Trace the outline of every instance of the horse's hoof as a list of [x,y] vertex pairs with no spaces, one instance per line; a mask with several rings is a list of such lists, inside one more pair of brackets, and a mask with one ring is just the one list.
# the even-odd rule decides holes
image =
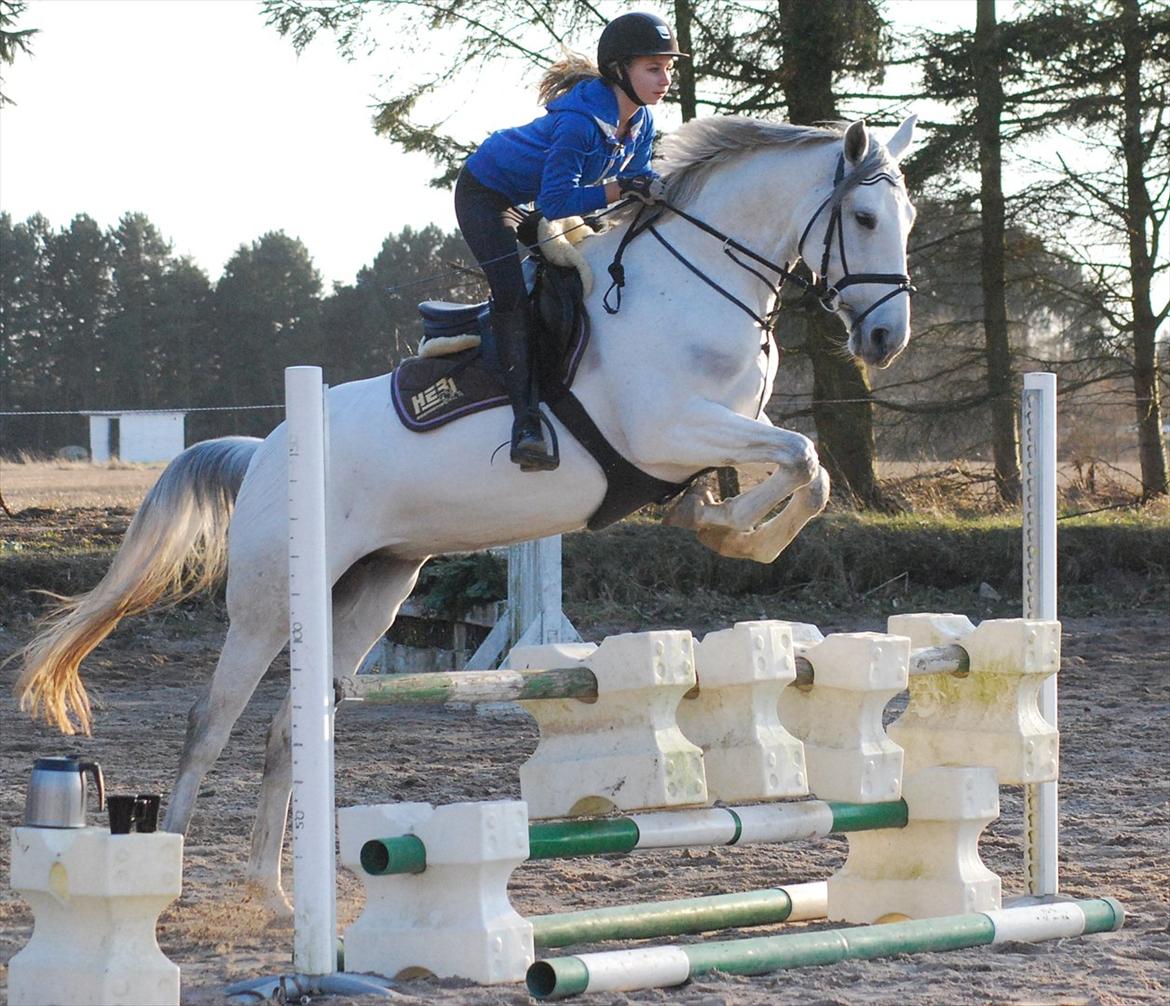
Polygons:
[[248,900],[262,907],[271,915],[271,924],[278,925],[292,921],[294,911],[291,903],[282,890],[278,889],[274,891],[255,882],[249,882],[246,888]]
[[699,526],[700,516],[703,508],[714,503],[714,499],[710,492],[696,493],[688,491],[669,510],[663,517],[662,521],[663,525],[694,529]]
[[752,533],[736,532],[721,528],[699,530],[697,537],[702,544],[718,554],[729,558],[750,560],[765,563],[769,562],[774,558],[763,555],[755,545]]
[[263,902],[264,906],[270,911],[273,917],[273,922],[291,922],[294,912],[293,905],[281,891],[266,897]]

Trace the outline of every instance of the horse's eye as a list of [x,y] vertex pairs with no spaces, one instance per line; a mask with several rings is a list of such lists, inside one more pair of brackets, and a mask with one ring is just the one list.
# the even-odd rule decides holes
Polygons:
[[856,212],[855,218],[859,225],[868,230],[876,229],[877,219],[875,214],[867,212]]

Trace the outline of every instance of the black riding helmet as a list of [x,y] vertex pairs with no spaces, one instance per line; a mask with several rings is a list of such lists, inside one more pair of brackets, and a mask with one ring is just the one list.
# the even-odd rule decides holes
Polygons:
[[612,20],[602,32],[598,45],[597,62],[603,79],[620,87],[627,96],[639,106],[645,103],[638,97],[629,78],[627,62],[636,56],[662,56],[685,57],[689,54],[680,52],[674,33],[669,24],[657,15],[646,13],[629,13]]

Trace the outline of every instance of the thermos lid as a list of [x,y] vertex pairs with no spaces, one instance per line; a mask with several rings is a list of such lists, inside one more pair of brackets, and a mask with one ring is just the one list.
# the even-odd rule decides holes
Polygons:
[[38,757],[35,761],[33,769],[53,771],[67,771],[78,772],[79,756],[70,755],[68,756]]

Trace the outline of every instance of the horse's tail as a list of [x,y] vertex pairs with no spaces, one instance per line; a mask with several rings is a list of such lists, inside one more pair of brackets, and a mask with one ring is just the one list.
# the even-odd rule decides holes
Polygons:
[[173,604],[219,583],[226,573],[228,553],[228,526],[240,485],[260,440],[246,437],[228,437],[197,443],[172,460],[143,500],[105,576],[91,591],[71,597],[58,597],[59,605],[46,617],[42,631],[19,652],[24,664],[15,688],[22,709],[70,734],[91,731],[90,700],[80,678],[80,662],[113,630],[122,618],[143,612],[157,603]]

